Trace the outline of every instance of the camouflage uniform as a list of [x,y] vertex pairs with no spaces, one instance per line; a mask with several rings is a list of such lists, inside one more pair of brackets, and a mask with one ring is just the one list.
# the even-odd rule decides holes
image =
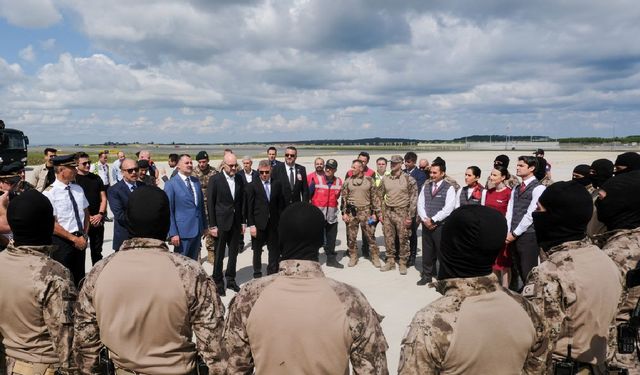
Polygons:
[[[350,257],[352,259],[349,264],[351,266],[357,264],[357,239],[358,229],[361,228],[363,234],[371,248],[371,257],[372,261],[376,267],[380,267],[379,252],[374,233],[375,226],[368,224],[369,217],[374,213],[379,221],[381,209],[380,198],[377,192],[375,182],[371,177],[363,176],[357,179],[352,176],[347,178],[342,188],[341,195],[341,212],[349,216],[349,220],[347,223],[347,244]],[[346,208],[350,206],[356,210],[356,216]]]
[[[383,178],[379,190],[380,197],[384,197],[382,206],[383,226],[383,231],[385,240],[387,264],[381,269],[385,271],[395,267],[395,255],[397,250],[399,250],[400,264],[406,266],[409,255],[409,243],[410,229],[404,223],[405,219],[410,219],[414,217],[416,212],[418,192],[416,180],[407,174],[402,173],[398,176],[389,175]],[[398,236],[400,249],[395,249],[395,239],[396,235]],[[393,186],[400,184],[401,190],[393,189]],[[400,206],[395,202],[401,202]]]
[[628,354],[623,354],[617,353],[616,331],[616,326],[628,322],[631,313],[640,299],[640,285],[629,289],[626,286],[626,275],[628,271],[636,268],[640,258],[640,228],[629,230],[621,230],[604,233],[602,237],[609,237],[602,249],[613,261],[619,269],[624,288],[618,306],[616,320],[616,324],[612,326],[610,331],[608,357],[610,364],[625,368],[629,370],[629,374],[640,374],[640,362],[637,357],[636,353]]
[[[208,165],[207,169],[203,172],[197,165],[193,170],[192,176],[198,178],[202,189],[204,198],[205,212],[207,212],[207,216],[208,218],[207,190],[209,178],[217,174],[218,172],[215,167]],[[215,241],[217,240],[206,231],[205,236],[205,246],[207,250],[208,254],[208,262],[212,265],[214,264],[215,254]]]
[[[285,260],[280,263],[279,273],[247,282],[230,303],[228,319],[226,323],[224,341],[228,358],[228,374],[243,374],[256,373],[312,373],[316,374],[335,373],[347,373],[347,368],[338,368],[350,359],[354,374],[388,374],[386,358],[387,343],[380,325],[381,318],[359,290],[346,284],[325,277],[318,262],[300,260]],[[288,312],[310,318],[313,324],[306,320],[293,319],[311,332],[319,332],[314,338],[300,331],[300,338],[281,333],[284,343],[273,339],[272,324],[288,324],[288,316],[281,316],[273,322],[254,317],[263,314],[285,314]],[[346,315],[345,327],[341,320],[324,322],[301,311],[306,307],[313,309],[319,298],[326,298],[340,304],[332,307]],[[304,302],[294,310],[283,309],[278,311],[264,310],[266,305],[276,309],[283,304],[297,304],[306,295],[312,302],[311,308]],[[341,333],[347,336],[345,342],[326,343],[335,338],[334,323],[338,325],[340,330],[349,330]],[[325,351],[344,346],[345,351],[337,357],[326,356]],[[261,346],[254,341],[272,340],[273,345]],[[313,292],[309,293],[308,285],[313,285]],[[297,343],[295,348],[290,346],[289,341]],[[331,367],[334,372],[326,372]],[[321,344],[328,344],[329,349]],[[282,298],[284,288],[286,295]],[[292,321],[290,328],[295,327]],[[279,369],[274,372],[268,370]]]
[[[0,255],[0,317],[0,336],[4,336],[7,366],[7,373],[11,374],[15,366],[22,366],[26,363],[41,364],[45,369],[49,363],[49,373],[56,369],[64,374],[75,372],[77,369],[72,357],[73,323],[73,306],[77,295],[69,270],[49,257],[54,246],[23,246],[15,247],[11,245]],[[21,275],[27,278],[32,282],[14,285]],[[35,301],[30,301],[24,297],[33,295]],[[12,280],[2,280],[3,276]],[[33,311],[34,307],[39,311]]]
[[[587,238],[580,241],[571,241],[551,248],[546,254],[547,258],[530,272],[522,295],[531,301],[547,325],[549,350],[555,360],[561,360],[567,357],[567,344],[572,343],[572,358],[579,361],[581,368],[591,368],[596,374],[605,373],[606,345],[606,332],[597,332],[612,324],[615,317],[615,310],[613,306],[618,299],[622,290],[620,278],[615,274],[615,267],[598,248]],[[602,287],[598,290],[591,289],[594,284],[585,284],[584,278],[590,279]],[[596,268],[602,271],[600,275],[592,274]],[[549,366],[549,372],[553,373],[553,368]],[[607,298],[611,299],[613,304],[609,304]],[[599,337],[603,340],[593,340]]]
[[[531,304],[522,297],[502,287],[494,274],[482,277],[446,279],[432,283],[443,296],[418,312],[414,317],[402,341],[398,373],[402,375],[465,373],[474,374],[486,373],[487,367],[494,369],[499,363],[487,363],[486,358],[471,359],[478,352],[474,349],[470,353],[460,342],[455,342],[454,337],[463,341],[466,333],[460,327],[462,319],[470,320],[475,318],[471,310],[478,301],[488,303],[499,309],[506,305],[510,310],[520,313],[518,317],[503,317],[509,319],[516,319],[514,324],[504,326],[503,336],[517,336],[520,340],[526,333],[521,331],[525,324],[532,323],[533,332],[529,332],[532,344],[528,349],[526,356],[522,353],[517,353],[516,362],[511,355],[510,366],[523,366],[521,374],[545,374],[548,348],[544,323]],[[484,371],[474,368],[463,367],[484,366]],[[500,350],[497,346],[495,356],[501,356]],[[485,299],[498,297],[503,298],[489,301]],[[467,309],[467,316],[462,314],[463,309]],[[474,341],[473,345],[483,345]],[[478,320],[478,324],[486,323]],[[502,344],[495,341],[496,346]]]
[[[73,345],[75,359],[82,374],[100,374],[99,351],[103,345],[108,346],[115,366],[127,370],[148,373],[138,368],[128,368],[121,363],[145,364],[147,368],[162,367],[169,373],[179,373],[171,368],[175,363],[154,364],[149,362],[162,360],[172,354],[173,358],[166,359],[177,362],[181,361],[191,363],[189,357],[195,357],[196,350],[213,374],[224,373],[224,363],[220,342],[223,328],[224,306],[216,292],[212,281],[198,263],[177,253],[169,252],[165,241],[147,238],[133,238],[124,242],[119,252],[112,254],[96,264],[86,277],[76,305],[75,335]],[[171,304],[185,303],[186,314],[183,321],[175,321],[172,328],[163,324],[157,327],[158,332],[141,332],[142,327],[131,327],[138,335],[130,337],[115,337],[108,329],[101,333],[99,323],[105,324],[109,327],[131,326],[134,319],[143,320],[152,315],[153,310],[149,306],[132,307],[135,315],[139,311],[150,311],[144,316],[127,316],[125,322],[113,321],[112,317],[123,316],[122,311],[118,304],[130,304],[134,306],[136,301],[127,301],[127,291],[117,292],[109,292],[110,285],[100,284],[100,277],[117,277],[118,269],[106,266],[121,261],[116,257],[131,256],[138,256],[135,251],[150,262],[160,260],[163,265],[169,260],[170,267],[174,267],[182,284],[178,288],[185,299],[179,298]],[[147,339],[160,347],[150,349],[144,348],[137,352],[124,350],[120,348]],[[99,304],[104,293],[120,293],[122,300]],[[152,296],[172,292],[154,291],[147,290]],[[181,353],[166,353],[159,356],[167,347]],[[169,303],[158,296],[158,304]],[[104,336],[109,336],[110,342],[103,343]],[[196,339],[195,346],[191,341],[194,334]],[[141,273],[138,278],[147,277]],[[102,307],[107,311],[97,311]],[[150,337],[139,337],[145,334]]]
[[[452,186],[453,186],[455,191],[457,192],[460,188],[460,186],[455,179],[454,179],[448,175],[445,174],[443,180],[450,184]],[[429,180],[425,183],[427,183],[431,182],[431,180]]]

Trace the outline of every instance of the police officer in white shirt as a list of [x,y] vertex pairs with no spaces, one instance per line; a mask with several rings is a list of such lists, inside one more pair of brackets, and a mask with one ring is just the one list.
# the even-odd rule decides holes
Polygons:
[[58,248],[51,254],[52,258],[62,264],[70,270],[77,287],[85,275],[85,250],[87,246],[87,237],[89,222],[88,202],[81,187],[73,182],[76,176],[77,156],[73,155],[56,156],[53,161],[56,177],[56,181],[42,192],[51,201],[56,222],[54,228],[53,244]]

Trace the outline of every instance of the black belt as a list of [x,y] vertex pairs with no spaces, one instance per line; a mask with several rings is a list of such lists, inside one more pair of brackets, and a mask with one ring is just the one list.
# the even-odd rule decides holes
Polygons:
[[71,232],[71,234],[77,237],[82,237],[84,236],[84,232],[80,231],[75,231],[77,232]]

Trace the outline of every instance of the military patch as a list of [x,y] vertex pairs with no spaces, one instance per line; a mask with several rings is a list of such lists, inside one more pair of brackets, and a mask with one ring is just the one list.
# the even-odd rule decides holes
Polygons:
[[523,288],[522,292],[522,296],[527,297],[532,297],[536,295],[536,291],[535,284],[533,283],[529,284],[528,284]]

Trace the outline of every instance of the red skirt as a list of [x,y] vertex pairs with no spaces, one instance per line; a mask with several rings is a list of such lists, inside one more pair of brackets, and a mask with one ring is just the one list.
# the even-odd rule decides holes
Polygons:
[[505,244],[505,245],[498,255],[495,262],[493,266],[493,270],[498,271],[504,271],[504,270],[512,267],[512,261],[511,256],[510,247]]

